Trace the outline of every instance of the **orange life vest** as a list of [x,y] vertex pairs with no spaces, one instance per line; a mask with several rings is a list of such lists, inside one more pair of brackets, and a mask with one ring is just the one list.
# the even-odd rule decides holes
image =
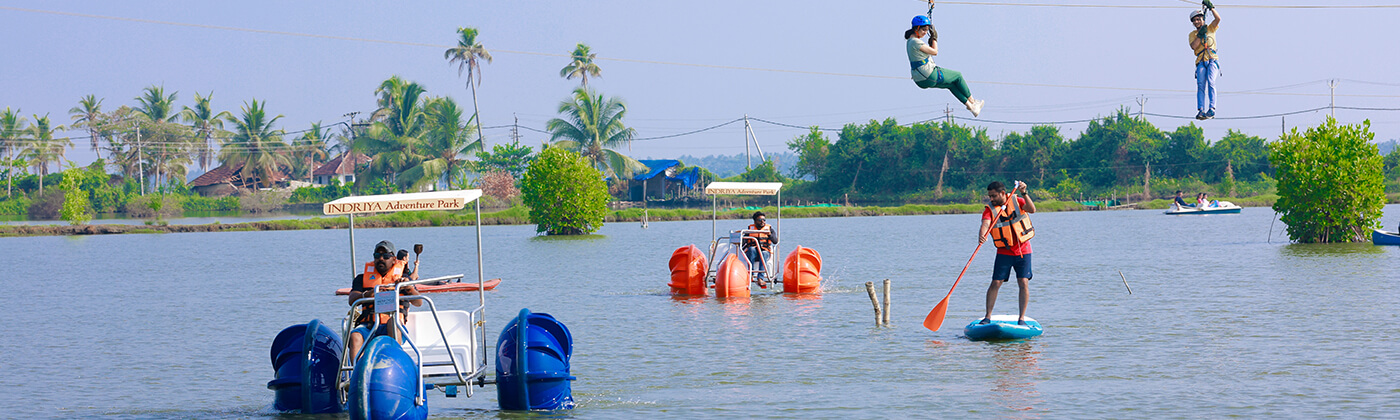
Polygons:
[[1008,204],[1000,206],[992,211],[994,218],[990,233],[996,247],[1001,248],[1010,248],[1028,241],[1034,237],[1034,230],[1031,222],[1027,214],[1021,211],[1016,197],[1012,195]]
[[767,224],[761,229],[757,228],[754,224],[748,226],[748,230],[756,230],[759,232],[750,232],[745,236],[756,238],[759,246],[762,251],[770,251],[771,229],[772,225]]
[[[385,275],[380,275],[375,269],[375,264],[372,262],[366,263],[364,272],[361,281],[361,285],[365,290],[372,291],[376,291],[377,286],[383,284],[390,284],[398,282],[407,264],[407,261],[397,261],[388,269],[389,273]],[[373,303],[368,303],[365,308],[363,314],[369,314],[374,313],[374,307]],[[389,314],[380,314],[378,323],[383,324],[387,323],[389,319]]]

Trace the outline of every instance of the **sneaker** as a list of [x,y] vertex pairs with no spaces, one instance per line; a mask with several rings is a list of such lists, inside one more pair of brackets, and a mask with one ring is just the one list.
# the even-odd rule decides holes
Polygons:
[[757,279],[757,284],[758,284],[760,288],[766,289],[768,285],[768,283],[764,277],[760,275]]
[[1205,119],[1213,119],[1215,116],[1215,110],[1212,108],[1204,114]]
[[988,318],[984,318],[977,324],[982,325],[983,325],[991,323],[991,320]]
[[1207,119],[1206,115],[1203,111],[1198,111],[1198,113],[1195,117],[1195,119],[1199,120],[1203,120]]
[[968,109],[969,109],[975,118],[979,116],[985,102],[986,101],[975,99],[969,99]]

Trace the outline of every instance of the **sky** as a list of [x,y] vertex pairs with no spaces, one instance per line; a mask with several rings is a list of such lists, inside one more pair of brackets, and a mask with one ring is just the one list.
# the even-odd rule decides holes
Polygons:
[[[0,105],[70,124],[69,109],[88,93],[104,99],[104,110],[133,104],[143,88],[157,84],[178,93],[177,106],[191,105],[194,94],[212,94],[214,108],[235,113],[250,99],[262,101],[287,132],[344,121],[346,112],[368,113],[375,108],[374,88],[394,74],[427,87],[429,96],[449,96],[470,111],[473,99],[457,69],[443,58],[444,50],[456,44],[458,26],[476,27],[495,60],[484,65],[477,100],[487,146],[509,141],[509,129],[496,127],[520,122],[524,144],[537,145],[549,138],[539,132],[579,82],[559,75],[576,43],[589,44],[603,75],[588,86],[628,104],[625,122],[639,133],[629,152],[638,159],[745,153],[744,122],[677,137],[746,116],[794,126],[832,128],[893,118],[902,124],[939,118],[952,106],[954,121],[986,128],[991,136],[1030,129],[1030,122],[1079,121],[1108,115],[1123,106],[1136,113],[1143,97],[1148,113],[1187,117],[1195,115],[1194,59],[1187,42],[1191,4],[1181,0],[1011,0],[1046,6],[990,5],[980,1],[940,2],[932,17],[940,36],[938,65],[964,73],[974,97],[987,102],[978,122],[945,90],[917,88],[910,79],[902,36],[912,17],[927,11],[924,0],[798,1],[444,1],[428,2],[302,1],[179,2],[169,1],[0,1]],[[1209,121],[1149,116],[1149,120],[1166,132],[1192,122],[1204,127],[1207,140],[1220,139],[1229,128],[1274,140],[1284,128],[1316,126],[1328,111],[1242,120],[1222,119],[1277,114],[1329,106],[1329,80],[1336,80],[1336,106],[1400,109],[1400,8],[1260,8],[1247,5],[1400,5],[1400,0],[1225,1],[1220,1],[1218,119]],[[1376,141],[1400,138],[1400,111],[1336,110],[1341,123],[1371,122]],[[808,130],[750,120],[759,147],[766,152],[784,152],[786,142]],[[67,156],[82,165],[95,159],[83,138]],[[1059,124],[1066,138],[1077,138],[1087,123]],[[1116,7],[1068,7],[1064,4],[1111,5]]]

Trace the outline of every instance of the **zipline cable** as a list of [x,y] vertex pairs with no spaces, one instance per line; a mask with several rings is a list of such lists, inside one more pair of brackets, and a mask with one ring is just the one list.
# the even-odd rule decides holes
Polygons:
[[[258,29],[111,16],[47,10],[0,6],[0,10],[143,23],[241,32],[392,45],[448,49],[457,46],[451,45],[315,34],[296,32]],[[595,60],[631,63],[734,70],[891,80],[908,80],[908,76],[895,76],[754,67],[605,57],[596,57]],[[1195,91],[1178,89],[1145,88],[1010,82],[979,80],[968,80],[974,83],[991,85],[1146,92],[1191,93]],[[573,58],[570,54],[547,53],[515,50],[491,49],[492,53],[524,55],[546,57]],[[1239,92],[1221,92],[1225,94],[1277,95],[1284,96],[1335,96],[1330,94],[1284,93],[1258,92],[1243,91]],[[1054,4],[955,2],[944,2],[947,4],[994,5],[1050,6]],[[1399,98],[1399,95],[1337,94],[1337,97]],[[1093,7],[1167,8],[1165,6],[1102,5]],[[1291,8],[1324,8],[1341,6],[1297,6]],[[1091,7],[1088,5],[1059,5],[1063,7]],[[1374,7],[1400,8],[1399,5]],[[1275,8],[1288,8],[1291,6],[1280,6]]]

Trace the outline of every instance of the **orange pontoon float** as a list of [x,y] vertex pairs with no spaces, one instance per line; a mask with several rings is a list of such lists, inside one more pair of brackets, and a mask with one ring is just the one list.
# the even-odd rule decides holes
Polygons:
[[771,255],[763,255],[762,269],[755,269],[742,250],[748,241],[752,247],[757,244],[757,238],[749,235],[759,231],[746,229],[734,230],[723,236],[717,236],[717,195],[777,195],[778,209],[774,224],[781,235],[781,183],[739,182],[713,182],[706,187],[706,193],[712,196],[712,239],[709,249],[709,258],[694,245],[687,245],[676,250],[669,261],[671,276],[670,290],[673,295],[707,295],[710,288],[714,288],[716,297],[750,297],[750,284],[756,282],[755,273],[782,285],[784,293],[820,293],[821,256],[815,250],[799,246],[787,256],[781,266],[768,259],[780,255],[778,244],[771,244]]

